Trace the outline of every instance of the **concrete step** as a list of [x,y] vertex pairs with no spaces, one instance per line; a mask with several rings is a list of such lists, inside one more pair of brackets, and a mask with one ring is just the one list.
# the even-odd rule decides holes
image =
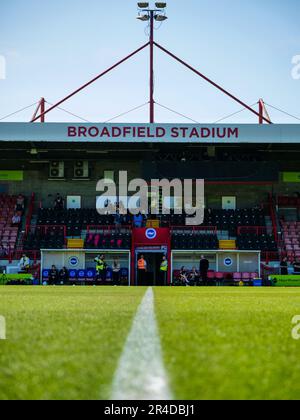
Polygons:
[[234,240],[220,240],[219,243],[219,247],[220,249],[229,250],[235,250],[237,248],[236,245],[236,241]]

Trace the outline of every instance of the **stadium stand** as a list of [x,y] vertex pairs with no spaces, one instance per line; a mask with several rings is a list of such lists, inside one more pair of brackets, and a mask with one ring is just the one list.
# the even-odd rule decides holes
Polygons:
[[259,208],[254,208],[250,209],[224,210],[217,210],[209,209],[205,210],[204,226],[216,226],[218,230],[223,231],[229,231],[229,236],[236,236],[237,230],[240,226],[265,226],[265,213],[263,209]]
[[207,234],[191,230],[190,231],[184,230],[186,231],[175,230],[172,234],[172,248],[176,250],[193,250],[197,249],[206,250],[217,250],[219,247],[219,243],[218,238],[216,234]]
[[[265,212],[262,208],[258,208],[232,210],[214,209],[206,209],[203,225],[205,226],[216,227],[220,231],[228,231],[231,236],[236,236],[238,227],[241,226],[265,226]],[[168,215],[158,216],[161,227],[176,226],[185,226],[186,214],[180,215],[172,214]]]
[[[8,256],[16,247],[18,238],[19,230],[22,223],[23,217],[23,210],[18,205],[18,197],[14,196],[2,195],[0,197],[0,206],[1,210],[0,217],[0,255],[4,257]],[[12,219],[17,216],[16,220]],[[24,203],[24,197],[23,200]]]
[[279,196],[277,202],[278,200],[278,206],[281,207],[295,207],[299,208],[300,206],[300,198],[297,193],[297,196],[292,197],[290,196]]
[[283,246],[283,256],[287,256],[289,262],[293,264],[295,261],[300,259],[300,222],[298,221],[292,222],[288,222],[282,221]]
[[[236,285],[242,282],[247,285],[252,285],[258,277],[258,273],[254,272],[250,273],[246,272],[241,273],[241,272],[228,273],[218,272],[211,270],[209,270],[207,275],[208,279],[208,286]],[[189,286],[201,286],[203,282],[199,274],[196,278],[192,275],[192,270],[187,270],[186,274]],[[182,282],[180,278],[180,270],[174,270],[173,275],[173,282],[175,286],[186,286],[186,283]]]
[[[96,209],[79,209],[59,210],[51,208],[49,209],[39,209],[38,216],[38,225],[65,225],[67,228],[67,232],[68,236],[80,236],[82,230],[86,229],[90,225],[109,226],[114,224],[115,219],[113,215],[99,215]],[[121,222],[122,226],[128,224],[128,221],[125,217]],[[79,232],[79,235],[76,234]]]
[[114,231],[108,231],[103,230],[102,232],[96,233],[91,232],[87,234],[85,242],[85,248],[88,249],[131,249],[131,235],[129,231],[123,232],[118,233]]
[[[84,238],[84,245],[86,249],[129,249],[131,245],[131,235],[132,217],[128,215],[121,218],[120,226],[127,229],[120,231],[116,228],[116,219],[114,215],[99,215],[96,209],[68,209],[40,208],[37,217],[37,228],[32,227],[24,243],[24,250],[34,250],[46,247],[50,249],[57,247],[62,248],[68,237]],[[265,210],[258,206],[254,208],[233,210],[211,209],[205,209],[204,228],[200,231],[185,228],[186,215],[178,215],[174,214],[157,216],[160,227],[172,227],[172,249],[183,250],[201,249],[206,250],[215,250],[219,248],[219,234],[226,232],[228,237],[237,239],[237,247],[241,250],[260,250],[264,252],[277,252],[278,248],[274,237],[266,233],[261,235],[240,232],[240,228],[255,227],[266,230]],[[107,229],[91,229],[91,228],[107,227]],[[63,230],[65,237],[63,241]]]
[[255,234],[247,233],[246,234],[242,234],[237,237],[237,248],[240,250],[260,250],[264,252],[278,252],[278,247],[274,235],[264,234],[259,235]]
[[26,233],[24,244],[24,250],[28,250],[53,249],[60,249],[65,248],[66,242],[66,231],[65,226],[30,226]]

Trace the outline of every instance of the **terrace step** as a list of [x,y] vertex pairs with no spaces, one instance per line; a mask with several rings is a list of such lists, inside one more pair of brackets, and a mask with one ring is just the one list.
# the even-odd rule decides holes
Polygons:
[[83,249],[84,247],[84,240],[82,239],[68,239],[67,244],[67,248],[70,249]]
[[220,249],[229,250],[235,250],[237,248],[236,245],[236,241],[234,240],[220,240],[219,243],[219,247]]
[[160,226],[160,221],[158,220],[147,220],[146,227],[149,228],[154,228],[158,229]]

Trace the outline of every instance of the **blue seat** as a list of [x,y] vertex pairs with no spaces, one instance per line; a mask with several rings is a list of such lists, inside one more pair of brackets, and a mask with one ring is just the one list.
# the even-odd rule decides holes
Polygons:
[[73,269],[69,270],[69,281],[72,282],[76,282],[78,278],[78,271]]
[[42,272],[42,281],[44,282],[48,282],[49,278],[50,270],[48,269],[44,269]]
[[129,272],[128,268],[121,268],[120,274],[121,278],[128,278],[129,274]]
[[120,279],[122,284],[128,284],[129,278],[129,269],[127,268],[121,268],[120,275]]
[[77,274],[78,281],[84,282],[86,279],[86,270],[78,270],[78,276]]
[[109,281],[111,281],[113,277],[113,272],[111,268],[108,268],[106,274],[106,279]]
[[86,271],[86,281],[94,281],[96,277],[96,270],[93,268],[88,268]]

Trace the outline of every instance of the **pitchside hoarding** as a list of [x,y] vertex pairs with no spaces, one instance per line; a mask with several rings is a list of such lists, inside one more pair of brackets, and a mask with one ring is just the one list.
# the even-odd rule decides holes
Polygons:
[[29,142],[33,141],[40,142],[87,142],[138,143],[152,142],[181,143],[291,143],[300,144],[300,125],[257,125],[253,124],[233,125],[173,124],[100,124],[42,123],[0,123],[0,141],[20,141]]

